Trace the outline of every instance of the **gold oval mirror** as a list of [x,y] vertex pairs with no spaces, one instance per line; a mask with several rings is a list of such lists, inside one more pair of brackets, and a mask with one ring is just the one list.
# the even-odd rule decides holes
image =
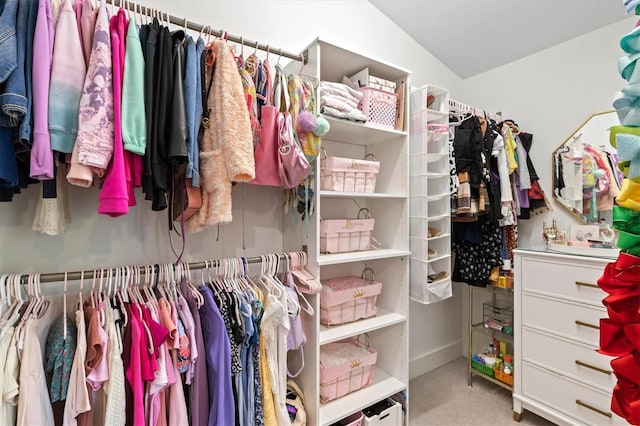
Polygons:
[[552,153],[553,175],[553,197],[560,206],[564,208],[574,216],[582,223],[597,223],[604,222],[611,223],[611,215],[614,200],[619,191],[621,181],[623,177],[617,166],[617,157],[615,149],[609,143],[609,128],[619,124],[615,110],[592,114]]

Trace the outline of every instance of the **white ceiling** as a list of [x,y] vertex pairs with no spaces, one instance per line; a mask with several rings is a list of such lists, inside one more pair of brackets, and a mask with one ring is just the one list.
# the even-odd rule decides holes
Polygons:
[[368,0],[460,77],[467,78],[516,60],[615,22],[626,18],[622,0]]

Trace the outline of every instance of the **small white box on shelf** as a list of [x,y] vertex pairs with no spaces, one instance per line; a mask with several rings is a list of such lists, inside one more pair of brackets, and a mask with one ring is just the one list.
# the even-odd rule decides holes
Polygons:
[[389,398],[386,399],[363,410],[364,418],[364,426],[393,426],[402,425],[402,408],[400,403]]

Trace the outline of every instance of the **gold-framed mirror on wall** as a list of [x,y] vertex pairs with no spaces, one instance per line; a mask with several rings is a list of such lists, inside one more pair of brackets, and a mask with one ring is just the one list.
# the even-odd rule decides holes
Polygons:
[[609,144],[609,128],[619,124],[615,110],[593,113],[552,152],[552,166],[553,198],[563,208],[570,213],[580,222],[585,224],[606,222],[610,224],[613,205],[614,200],[618,193],[623,177],[617,166],[618,160],[615,148]]

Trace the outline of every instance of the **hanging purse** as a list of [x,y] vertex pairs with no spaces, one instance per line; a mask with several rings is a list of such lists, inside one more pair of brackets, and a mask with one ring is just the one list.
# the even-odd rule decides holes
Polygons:
[[289,112],[290,104],[290,96],[287,87],[287,83],[284,70],[281,65],[277,64],[275,68],[276,72],[274,95],[274,103],[276,108],[279,112],[277,116],[278,136],[278,170],[281,181],[281,186],[288,189],[294,188],[300,184],[311,173],[312,167],[303,152],[294,135],[294,129],[291,116]]
[[266,79],[267,89],[266,103],[261,107],[260,116],[261,129],[258,143],[254,150],[255,168],[255,179],[250,182],[250,184],[281,187],[281,180],[279,172],[278,143],[278,129],[277,122],[278,110],[273,103],[273,93],[271,76],[269,71],[270,67],[266,59],[262,64],[264,71],[264,78]]
[[174,166],[172,188],[172,201],[171,205],[173,222],[180,221],[185,221],[192,217],[202,206],[202,197],[200,188],[193,186],[191,178],[186,178],[186,165]]
[[311,167],[294,137],[291,117],[289,112],[278,114],[278,124],[279,146],[278,152],[279,162],[279,172],[282,182],[282,186],[289,189],[294,188],[304,181],[311,171]]

